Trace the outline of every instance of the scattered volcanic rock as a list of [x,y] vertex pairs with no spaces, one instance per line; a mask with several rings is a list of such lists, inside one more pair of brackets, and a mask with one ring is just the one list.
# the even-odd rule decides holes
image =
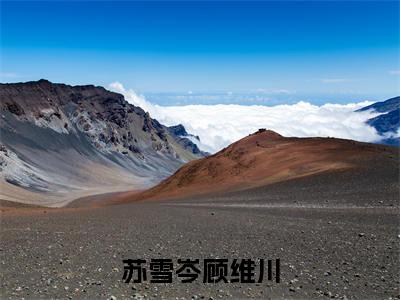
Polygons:
[[135,195],[130,195],[125,199],[121,196],[120,201],[126,201],[142,199],[154,199],[177,198],[203,194],[211,194],[217,192],[229,192],[249,189],[313,175],[332,172],[339,172],[360,167],[371,159],[375,159],[381,155],[389,156],[391,166],[396,170],[397,156],[396,148],[385,146],[332,138],[294,138],[284,137],[273,131],[262,129],[256,133],[248,136],[232,144],[214,155],[187,163],[171,176],[153,188]]
[[74,86],[51,83],[45,79],[33,82],[6,84],[0,84],[1,138],[0,160],[1,174],[1,199],[21,202],[29,201],[35,204],[58,206],[79,196],[103,192],[146,187],[157,182],[171,174],[182,164],[205,155],[197,147],[191,146],[190,140],[177,134],[161,124],[140,108],[129,104],[122,95],[92,85]]

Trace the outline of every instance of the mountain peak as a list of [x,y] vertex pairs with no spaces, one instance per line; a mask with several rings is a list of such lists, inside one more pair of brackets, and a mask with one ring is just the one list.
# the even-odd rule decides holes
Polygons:
[[[108,186],[119,189],[141,188],[157,182],[171,174],[183,163],[205,155],[189,140],[171,133],[168,128],[149,116],[140,108],[130,104],[121,95],[93,85],[73,86],[51,82],[45,79],[41,79],[34,82],[0,84],[0,110],[2,114],[2,121],[0,125],[2,136],[1,142],[0,161],[5,182],[0,179],[2,186],[0,198],[14,201],[18,196],[16,190],[22,193],[39,192],[51,192],[46,195],[34,193],[25,198],[35,204],[58,205],[82,194],[65,193],[70,190],[79,191],[91,190],[94,194]],[[36,170],[33,177],[31,170]]]
[[275,139],[280,139],[284,138],[283,136],[276,132],[275,131],[263,128],[260,128],[258,131],[250,135],[252,136],[256,136],[264,138]]
[[[176,173],[153,188],[141,194],[135,196],[135,200],[140,199],[160,199],[186,197],[208,193],[218,193],[226,191],[244,190],[280,182],[328,172],[337,172],[359,167],[361,162],[375,155],[380,156],[395,153],[394,149],[371,144],[332,138],[294,138],[284,137],[271,130],[262,129],[240,140],[211,156],[190,162],[179,169]],[[129,198],[125,201],[134,200]]]
[[260,128],[259,130],[254,133],[249,135],[225,148],[223,151],[231,151],[238,148],[240,149],[247,148],[251,148],[254,146],[260,146],[273,142],[279,141],[286,138],[278,133],[272,130],[269,130],[264,128]]
[[36,82],[41,83],[47,83],[51,84],[53,82],[48,81],[50,80],[45,79],[41,78],[43,79],[40,79]]

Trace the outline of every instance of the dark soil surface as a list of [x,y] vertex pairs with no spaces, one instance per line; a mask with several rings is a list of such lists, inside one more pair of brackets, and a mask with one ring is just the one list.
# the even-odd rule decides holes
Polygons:
[[[162,202],[142,202],[98,208],[33,209],[31,213],[15,213],[3,212],[1,220],[1,299],[21,299],[51,298],[90,299],[160,298],[171,299],[284,299],[384,299],[399,298],[399,286],[400,244],[397,174],[383,167],[373,173],[348,174],[336,173],[290,181],[248,191],[211,197]],[[202,284],[202,275],[194,283],[182,283],[175,276],[172,284],[140,283],[123,283],[123,259],[172,258],[175,264],[179,258],[186,259],[228,258],[281,259],[281,282],[267,281],[266,274],[262,284],[230,283]]]

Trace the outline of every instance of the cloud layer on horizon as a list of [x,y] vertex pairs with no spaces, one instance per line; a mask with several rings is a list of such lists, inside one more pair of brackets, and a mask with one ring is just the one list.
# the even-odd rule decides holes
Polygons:
[[379,114],[370,111],[358,112],[353,111],[372,103],[367,101],[343,105],[335,104],[325,104],[320,107],[303,101],[290,105],[263,106],[257,105],[247,106],[234,104],[167,106],[161,106],[153,104],[137,94],[132,90],[127,90],[120,82],[114,82],[108,87],[113,91],[123,94],[128,102],[149,112],[151,116],[166,126],[170,126],[180,124],[184,125],[188,132],[199,136],[201,141],[200,149],[213,153],[244,137],[260,128],[265,128],[273,130],[285,136],[310,137],[315,136],[344,138],[367,142],[377,141],[381,138],[373,127],[368,126],[365,121]]

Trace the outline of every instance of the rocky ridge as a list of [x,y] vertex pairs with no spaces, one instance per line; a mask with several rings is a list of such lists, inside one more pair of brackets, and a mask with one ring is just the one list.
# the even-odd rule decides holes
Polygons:
[[[66,191],[70,188],[74,190],[87,189],[86,183],[97,181],[98,177],[110,177],[109,184],[118,186],[118,176],[131,177],[124,185],[128,189],[128,182],[132,182],[132,188],[147,186],[164,178],[172,173],[185,162],[204,156],[195,144],[188,139],[176,134],[167,127],[161,124],[142,109],[128,103],[122,95],[92,85],[74,86],[50,83],[46,79],[32,82],[9,84],[0,84],[1,138],[0,161],[2,185],[8,187],[1,190],[10,190],[8,195],[2,195],[3,199],[12,200],[11,194],[15,192],[15,186],[33,192],[44,192],[57,193],[61,190]],[[95,168],[83,175],[81,170],[93,163],[106,169],[95,175]],[[10,184],[14,187],[6,186]]]

